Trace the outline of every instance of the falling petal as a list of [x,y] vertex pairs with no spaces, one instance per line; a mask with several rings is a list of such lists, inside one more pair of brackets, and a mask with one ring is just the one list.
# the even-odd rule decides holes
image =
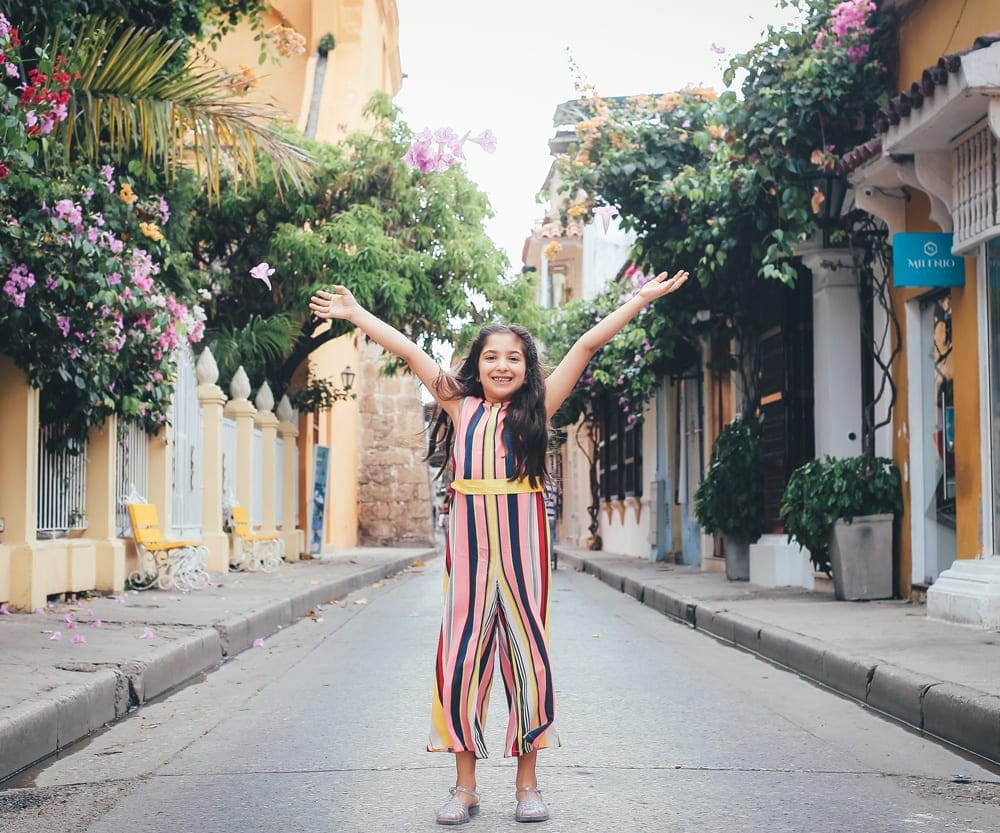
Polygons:
[[151,628],[147,626],[144,630],[142,634],[139,638],[144,639],[154,639],[154,634]]
[[86,638],[82,635],[77,634],[73,636],[71,642],[74,644],[86,643]]
[[78,628],[78,623],[71,619],[65,622],[65,626],[70,630]]
[[60,631],[54,631],[49,638],[51,642],[52,639],[57,641],[62,639],[62,635]]
[[619,212],[617,208],[613,206],[600,206],[593,209],[594,215],[598,216],[602,219],[604,231],[606,234],[609,228],[611,218],[619,214]]
[[252,647],[257,648],[264,648],[264,638],[258,638],[254,640]]
[[118,594],[120,595],[115,596],[115,601],[119,604],[125,604],[125,599],[124,595]]
[[270,291],[272,287],[270,280],[270,276],[274,274],[275,269],[269,266],[268,262],[263,262],[250,269],[250,275],[254,278],[263,282]]
[[100,619],[96,619],[90,623],[92,627],[94,627],[98,628],[102,627],[102,622]]
[[495,152],[497,144],[497,139],[491,130],[487,129],[477,136],[469,139],[469,141],[480,145],[484,151],[491,154]]
[[5,602],[4,604],[0,604],[0,615],[10,615],[10,612]]
[[35,615],[37,615],[44,614],[44,610],[40,608],[36,608],[31,612]]

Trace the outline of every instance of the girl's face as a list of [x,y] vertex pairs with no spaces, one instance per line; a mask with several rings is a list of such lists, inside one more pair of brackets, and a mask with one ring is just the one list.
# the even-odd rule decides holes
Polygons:
[[513,333],[505,332],[492,334],[486,337],[478,361],[478,377],[483,389],[485,399],[494,402],[504,402],[510,400],[517,391],[524,385],[526,377],[526,364],[524,346],[519,336]]

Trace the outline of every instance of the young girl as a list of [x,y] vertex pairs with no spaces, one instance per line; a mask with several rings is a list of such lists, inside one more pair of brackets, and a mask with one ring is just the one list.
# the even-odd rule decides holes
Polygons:
[[545,379],[531,334],[518,326],[488,325],[481,330],[458,372],[450,374],[407,337],[360,306],[346,287],[338,285],[312,296],[310,308],[317,317],[347,319],[385,349],[403,359],[433,395],[443,413],[434,430],[431,447],[452,447],[453,500],[445,556],[445,606],[438,647],[429,750],[455,753],[457,775],[450,800],[437,811],[438,824],[463,824],[480,810],[475,771],[477,757],[486,757],[483,729],[497,651],[510,710],[504,756],[517,756],[515,819],[524,823],[548,819],[535,774],[537,750],[560,744],[554,728],[554,693],[548,649],[548,593],[551,542],[543,494],[549,419],[569,395],[593,355],[648,303],[681,288],[689,273],[679,270],[671,279],[663,272],[644,285],[637,293],[580,337],[552,373]]

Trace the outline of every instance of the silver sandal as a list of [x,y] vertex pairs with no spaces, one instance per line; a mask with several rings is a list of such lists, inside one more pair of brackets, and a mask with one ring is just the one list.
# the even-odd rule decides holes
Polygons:
[[542,798],[541,791],[538,786],[524,787],[516,789],[516,795],[519,796],[523,793],[527,793],[526,797],[518,799],[515,812],[515,821],[520,822],[541,822],[549,819],[549,811]]
[[[460,786],[456,786],[449,788],[451,798],[437,810],[436,823],[442,825],[457,825],[469,822],[471,817],[479,813],[479,795],[476,790]],[[475,804],[468,805],[459,798],[459,794],[472,795],[475,799]]]

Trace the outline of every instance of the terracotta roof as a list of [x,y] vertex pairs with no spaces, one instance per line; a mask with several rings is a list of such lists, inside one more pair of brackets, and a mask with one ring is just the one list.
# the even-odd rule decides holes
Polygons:
[[974,51],[988,47],[1000,41],[1000,31],[978,36],[970,49],[941,56],[935,64],[925,69],[919,80],[913,81],[909,88],[893,98],[876,115],[873,125],[876,137],[844,154],[837,168],[843,173],[849,173],[882,152],[882,137],[888,130],[921,109],[926,101],[934,96],[937,88],[946,87],[950,76],[958,73],[961,69],[963,57]]

